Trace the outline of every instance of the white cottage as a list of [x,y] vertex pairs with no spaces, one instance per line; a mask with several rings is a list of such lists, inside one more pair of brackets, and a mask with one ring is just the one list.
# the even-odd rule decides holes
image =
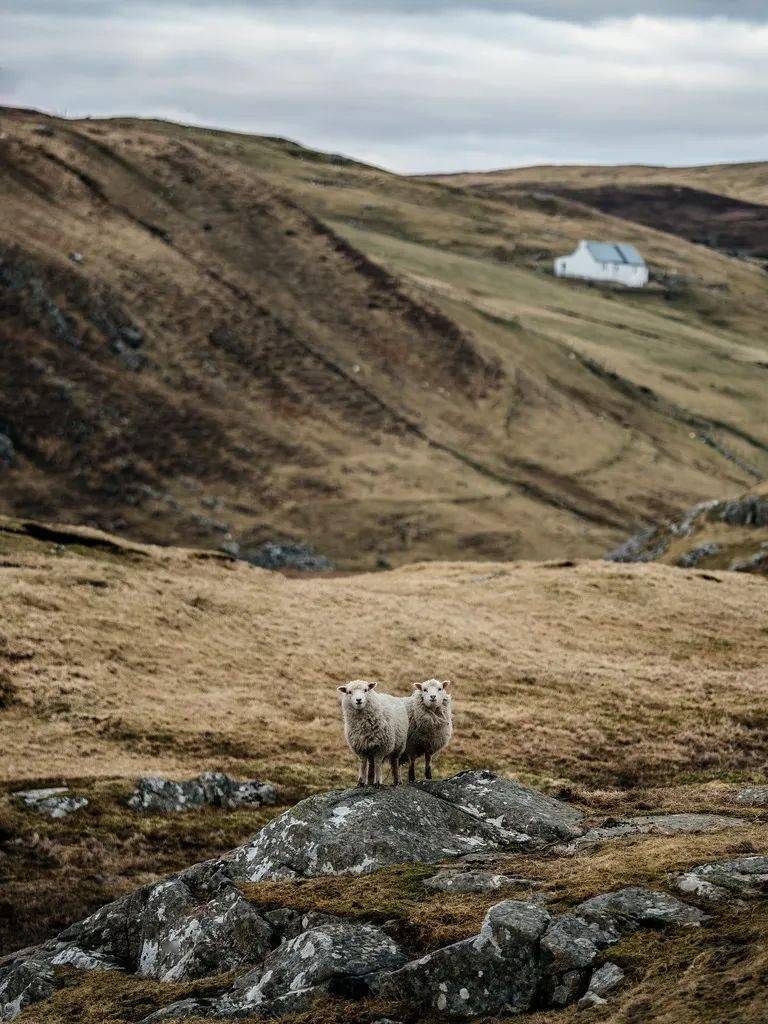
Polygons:
[[649,271],[644,259],[633,245],[626,243],[581,240],[573,254],[557,258],[554,263],[555,273],[557,277],[571,277],[604,282],[616,282],[629,287],[642,287],[648,283]]

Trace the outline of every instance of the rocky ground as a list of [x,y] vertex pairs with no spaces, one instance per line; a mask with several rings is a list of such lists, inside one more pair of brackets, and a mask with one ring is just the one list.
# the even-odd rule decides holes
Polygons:
[[[0,943],[0,995],[6,1016],[28,1001],[19,1019],[46,1024],[140,1022],[172,1006],[177,1020],[281,1013],[292,1024],[370,1024],[383,1018],[413,1024],[464,1014],[498,1022],[523,1009],[533,1024],[584,1020],[754,1024],[761,1020],[768,934],[764,859],[768,840],[765,637],[768,594],[761,576],[660,565],[574,562],[421,565],[367,576],[292,579],[207,553],[138,546],[89,530],[55,534],[6,523],[0,533],[0,679]],[[456,740],[439,766],[440,781],[394,791],[350,790],[355,768],[343,745],[335,687],[340,679],[370,675],[397,693],[435,672],[455,680]]]
[[719,569],[768,575],[768,486],[761,484],[740,497],[727,500],[713,500],[699,504],[683,515],[649,528],[633,536],[607,557],[622,562],[645,561],[661,561],[684,568]]
[[[270,823],[239,849],[134,891],[42,944],[0,961],[0,1020],[12,1020],[26,1010],[26,1019],[59,1023],[98,996],[102,1019],[140,1021],[273,1019],[372,1020],[486,1019],[576,1006],[634,1020],[643,1003],[633,990],[664,947],[716,941],[739,921],[744,937],[763,918],[768,891],[768,856],[743,851],[766,840],[766,825],[755,817],[679,814],[633,819],[593,830],[579,809],[486,771],[474,771],[440,781],[392,789],[341,790],[306,799]],[[598,856],[642,856],[644,846],[663,836],[669,843],[666,859],[656,850],[653,874],[605,891],[592,879],[589,898],[581,899],[577,880]],[[742,965],[754,971],[764,953],[744,942]],[[758,995],[742,987],[736,996],[743,1014]],[[668,856],[682,835],[691,843],[685,857]],[[694,864],[697,844],[701,853],[719,848],[719,858]]]

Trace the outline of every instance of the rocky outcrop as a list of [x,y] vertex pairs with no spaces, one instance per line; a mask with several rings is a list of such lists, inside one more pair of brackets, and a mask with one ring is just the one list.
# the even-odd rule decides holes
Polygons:
[[[105,907],[0,971],[0,984],[6,1016],[50,990],[54,959],[67,956],[82,967],[116,968],[165,981],[187,980],[258,964],[279,948],[293,956],[294,947],[283,946],[314,930],[321,946],[331,945],[334,963],[342,937],[331,918],[288,911],[257,912],[246,900],[238,886],[240,882],[346,873],[361,874],[389,865],[411,862],[437,863],[485,852],[525,849],[575,837],[583,829],[580,811],[487,772],[465,772],[449,780],[408,787],[338,791],[306,799],[264,827],[250,842],[224,858],[195,866],[168,880],[141,889]],[[162,806],[181,810],[207,793],[230,794],[224,776],[208,775],[186,784],[163,782],[143,788],[145,810],[156,796],[170,801]],[[257,988],[264,1004],[295,1005],[298,996],[281,992],[260,973],[247,991]],[[336,986],[340,971],[306,981],[304,1001]],[[229,995],[230,1001],[245,1000],[245,989]],[[181,803],[175,786],[189,786]],[[370,972],[384,966],[371,958]]]
[[377,979],[372,988],[377,994],[394,999],[401,999],[425,1011],[436,1010],[448,1016],[461,1017],[520,1012],[531,1008],[540,984],[538,945],[551,919],[546,910],[533,905],[509,900],[498,904],[489,911],[478,935],[435,951]]
[[88,802],[87,798],[70,795],[68,787],[54,787],[50,788],[13,792],[12,797],[24,807],[52,819],[62,818],[87,806]]
[[[146,886],[105,907],[35,949],[24,951],[0,966],[0,1020],[10,1020],[29,1004],[47,998],[57,985],[56,968],[67,964],[81,970],[119,970],[165,983],[236,974],[218,995],[173,1002],[145,1020],[269,1018],[307,1010],[322,997],[374,995],[407,1002],[417,1010],[457,1018],[522,1012],[535,1006],[563,1007],[584,997],[598,1000],[607,980],[592,968],[599,953],[627,933],[648,926],[696,926],[706,918],[701,911],[665,893],[633,887],[593,897],[567,913],[553,914],[537,896],[528,901],[502,900],[489,910],[478,934],[412,960],[389,931],[372,923],[286,909],[260,910],[248,901],[241,882],[346,873],[361,874],[390,864],[455,862],[432,877],[433,887],[448,892],[488,892],[523,880],[474,868],[483,855],[534,848],[574,839],[584,829],[579,811],[487,772],[466,772],[447,780],[394,789],[340,791],[306,799],[269,824],[250,842],[226,857],[196,865],[170,879]],[[739,870],[760,885],[758,868],[742,865]]]
[[180,878],[156,885],[150,892],[143,912],[138,961],[136,971],[140,975],[168,982],[192,979],[230,971],[265,956],[273,946],[274,930],[266,920],[260,916],[235,887],[223,882],[214,893],[201,893]]
[[[371,983],[374,994],[402,1000],[424,1012],[434,1011],[460,1019],[486,1015],[522,1013],[537,1005],[564,1007],[586,994],[592,981],[592,965],[601,950],[617,942],[624,935],[646,925],[698,925],[706,918],[702,912],[666,894],[637,888],[601,895],[578,906],[570,914],[552,915],[538,904],[506,900],[489,909],[479,934],[410,962],[398,970],[382,974]],[[596,983],[599,987],[607,980],[601,976]]]
[[564,853],[573,853],[585,848],[616,839],[641,835],[674,835],[708,833],[716,832],[731,828],[745,827],[750,823],[745,819],[733,816],[712,814],[682,813],[676,814],[652,815],[613,820],[603,825],[590,829],[567,846],[559,850]]
[[239,1014],[255,1011],[266,1017],[305,1008],[324,994],[353,995],[368,991],[364,979],[374,973],[399,968],[407,958],[397,943],[376,926],[346,921],[312,928],[274,950],[259,967],[241,976],[219,1006],[220,1012]]
[[335,568],[334,564],[327,558],[314,552],[311,547],[304,544],[293,542],[266,542],[257,548],[245,551],[240,557],[258,567],[270,570],[282,570],[287,569],[303,572],[313,572],[330,571]]
[[622,562],[647,562],[659,560],[684,568],[700,567],[754,573],[768,573],[768,492],[763,484],[735,499],[708,501],[695,506],[682,516],[647,528],[631,537],[616,549],[605,556],[607,560]]
[[768,856],[748,856],[729,861],[715,862],[701,865],[688,872],[673,876],[680,891],[698,897],[717,901],[735,897],[746,899],[768,896]]
[[736,801],[741,804],[746,806],[761,807],[768,806],[768,785],[758,785],[760,786],[749,787],[742,790],[736,795]]
[[373,791],[368,788],[334,792],[307,799],[263,828],[253,841],[234,853],[230,867],[234,876],[250,882],[340,873],[363,874],[390,865],[409,862],[432,863],[482,851],[508,849],[526,849],[559,839],[570,839],[580,833],[582,814],[576,809],[485,771],[464,772],[449,780]]
[[701,924],[706,916],[702,911],[682,903],[671,895],[652,891],[639,887],[629,887],[618,891],[596,896],[582,903],[574,910],[574,914],[597,928],[601,944],[607,944],[614,934],[634,931],[643,926],[664,925],[684,926]]
[[264,804],[274,804],[277,799],[277,789],[272,783],[256,781],[237,782],[222,772],[207,772],[193,779],[181,783],[156,777],[147,777],[140,779],[134,792],[128,801],[128,805],[136,811],[152,813],[177,813],[207,804],[231,809],[243,805],[258,807]]

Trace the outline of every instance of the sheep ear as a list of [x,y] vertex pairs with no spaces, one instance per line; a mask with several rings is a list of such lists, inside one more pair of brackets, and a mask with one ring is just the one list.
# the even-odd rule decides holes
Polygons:
[[442,683],[443,689],[447,691],[450,690],[451,686],[451,681],[449,680],[443,680]]
[[414,690],[421,690],[423,685],[419,682],[414,682],[413,685]]
[[367,690],[369,691],[373,689],[377,686],[377,682],[375,681],[373,682],[369,682],[367,686]]
[[337,687],[337,688],[340,693],[348,694],[349,690],[348,692],[346,685],[341,685]]

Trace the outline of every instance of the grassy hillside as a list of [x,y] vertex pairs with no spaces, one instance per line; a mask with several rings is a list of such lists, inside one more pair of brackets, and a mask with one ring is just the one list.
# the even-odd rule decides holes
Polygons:
[[547,166],[520,168],[483,173],[459,173],[429,179],[517,205],[530,192],[563,198],[634,223],[632,227],[623,226],[623,237],[631,237],[640,224],[715,249],[727,255],[754,260],[759,269],[768,270],[768,164],[758,163],[682,168],[632,166]]
[[[6,265],[21,268],[23,302],[4,321],[7,337],[24,338],[24,347],[4,345],[5,372],[25,383],[22,392],[0,398],[0,427],[17,454],[4,476],[4,510],[115,528],[138,539],[250,546],[275,536],[307,540],[345,568],[430,558],[580,557],[601,554],[638,528],[715,495],[737,494],[768,473],[768,431],[762,411],[768,348],[764,327],[768,298],[759,270],[659,232],[638,227],[636,240],[670,285],[635,296],[554,280],[550,258],[584,235],[615,236],[621,222],[567,201],[524,195],[511,202],[385,172],[305,149],[290,142],[131,120],[64,122],[10,110],[2,117]],[[52,305],[75,323],[78,346],[62,342]],[[136,326],[144,340],[135,352],[119,332]]]

